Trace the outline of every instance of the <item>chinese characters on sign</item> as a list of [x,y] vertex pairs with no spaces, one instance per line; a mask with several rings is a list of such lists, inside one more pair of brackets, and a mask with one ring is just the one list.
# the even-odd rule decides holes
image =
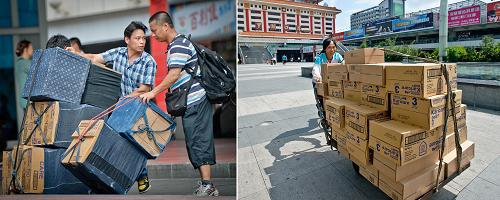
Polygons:
[[479,24],[480,22],[480,5],[475,5],[477,6],[473,6],[449,11],[448,16],[448,27],[466,26],[468,25]]

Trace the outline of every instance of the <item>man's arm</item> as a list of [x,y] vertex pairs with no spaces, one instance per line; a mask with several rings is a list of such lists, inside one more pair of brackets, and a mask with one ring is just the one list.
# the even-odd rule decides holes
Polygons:
[[147,102],[152,99],[154,98],[160,93],[164,91],[169,88],[174,83],[178,80],[181,74],[182,68],[175,68],[170,70],[169,71],[167,75],[164,79],[163,79],[161,83],[152,90],[149,92],[140,95],[140,98],[144,101],[142,102]]
[[140,96],[140,95],[145,93],[151,91],[151,86],[149,85],[144,84],[140,84],[140,87],[134,90],[131,94],[127,95],[127,97],[136,97]]
[[76,52],[73,47],[68,47],[65,49],[71,52],[79,55],[90,60],[92,61],[90,62],[96,63],[105,64],[105,61],[102,55],[100,54],[87,54],[80,52]]

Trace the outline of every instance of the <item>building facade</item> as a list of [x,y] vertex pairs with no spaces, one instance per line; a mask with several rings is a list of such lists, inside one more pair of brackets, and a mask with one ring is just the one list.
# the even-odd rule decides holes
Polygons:
[[333,7],[326,7],[310,3],[302,2],[278,0],[261,1],[255,0],[238,0],[237,10],[238,32],[240,37],[260,37],[306,39],[320,39],[335,33],[335,18],[341,11]]
[[395,17],[400,17],[404,16],[405,12],[405,0],[383,0],[379,5],[351,14],[351,30],[362,28],[363,25],[369,22],[386,18]]

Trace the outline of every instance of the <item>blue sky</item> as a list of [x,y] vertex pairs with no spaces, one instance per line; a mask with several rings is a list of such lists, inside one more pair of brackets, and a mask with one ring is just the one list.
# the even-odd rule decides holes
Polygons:
[[[325,0],[319,4],[321,5],[325,2],[330,6],[334,6],[343,11],[337,16],[336,23],[336,32],[340,32],[350,30],[350,15],[353,13],[375,6],[379,4],[383,0]],[[405,5],[406,13],[422,10],[439,6],[439,0],[406,0]],[[448,0],[448,4],[462,1],[460,0]],[[486,0],[482,2],[490,2],[490,0]]]

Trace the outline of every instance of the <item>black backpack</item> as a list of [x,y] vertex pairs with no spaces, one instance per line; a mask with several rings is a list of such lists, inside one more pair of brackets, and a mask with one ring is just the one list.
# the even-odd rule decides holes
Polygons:
[[205,89],[208,100],[213,104],[227,103],[230,100],[232,95],[235,95],[236,82],[233,74],[231,70],[223,58],[213,51],[205,47],[190,40],[190,36],[187,37],[183,36],[187,39],[191,41],[196,50],[198,58],[198,62],[200,69],[200,76],[195,76],[195,72],[191,70],[186,70],[190,75],[200,82],[201,86]]

